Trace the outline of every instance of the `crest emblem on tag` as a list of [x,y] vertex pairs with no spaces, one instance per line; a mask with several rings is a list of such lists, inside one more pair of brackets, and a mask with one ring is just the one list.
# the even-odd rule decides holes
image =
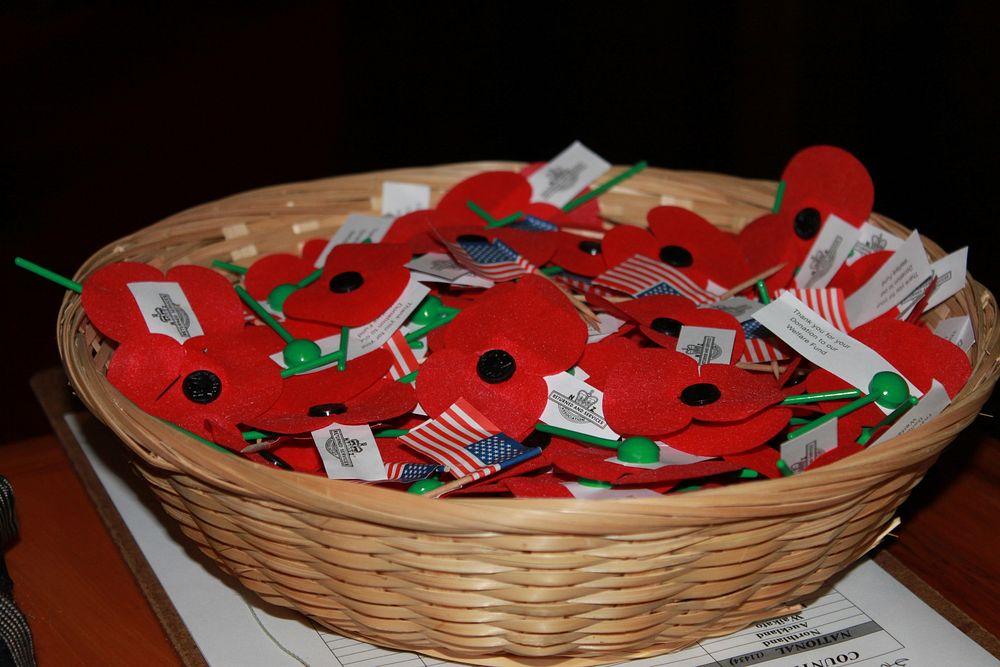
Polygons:
[[366,442],[353,438],[346,438],[340,429],[330,429],[330,437],[324,442],[324,447],[327,452],[336,457],[343,467],[354,467],[353,456],[363,452]]
[[816,251],[809,259],[810,272],[812,275],[810,282],[814,282],[819,278],[825,276],[833,268],[837,250],[843,242],[843,237],[837,236],[828,249]]
[[597,411],[599,400],[594,389],[581,389],[572,395],[565,395],[553,390],[550,394],[549,399],[557,404],[560,415],[568,421],[579,424],[589,422],[601,428],[605,428],[606,422]]
[[546,171],[546,177],[548,180],[548,185],[542,194],[542,198],[547,198],[559,192],[565,191],[574,187],[586,167],[583,163],[578,163],[570,168],[565,168],[557,166],[552,167]]
[[186,338],[191,337],[190,329],[191,319],[187,311],[179,304],[174,301],[169,294],[160,292],[158,295],[163,305],[156,307],[150,316],[175,328],[180,336]]
[[719,358],[723,352],[721,346],[716,343],[714,336],[705,336],[701,343],[686,345],[682,352],[688,355],[694,357],[698,360],[699,365],[710,363]]

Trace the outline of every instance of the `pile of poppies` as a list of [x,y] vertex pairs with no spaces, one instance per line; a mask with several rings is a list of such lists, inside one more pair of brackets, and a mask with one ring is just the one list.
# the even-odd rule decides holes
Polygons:
[[[607,223],[601,216],[599,197],[568,212],[534,200],[525,172],[483,172],[454,185],[433,208],[398,217],[379,242],[333,245],[323,238],[306,242],[301,254],[265,255],[237,272],[214,267],[177,266],[165,272],[144,264],[124,262],[103,267],[83,282],[83,305],[93,326],[118,344],[107,371],[108,380],[141,409],[234,454],[300,473],[326,475],[317,434],[339,425],[369,427],[387,475],[365,481],[422,490],[460,477],[462,473],[406,442],[405,434],[463,404],[497,431],[538,454],[473,478],[453,493],[569,497],[584,488],[659,494],[788,474],[777,448],[793,426],[842,406],[845,401],[788,406],[787,397],[809,391],[849,389],[847,383],[801,359],[766,330],[669,286],[637,295],[611,289],[599,278],[637,257],[664,264],[701,290],[718,294],[774,267],[780,268],[738,294],[753,301],[790,285],[825,220],[832,214],[856,227],[868,220],[874,199],[871,179],[857,160],[838,148],[816,147],[798,153],[784,170],[781,206],[732,235],[689,210],[661,205],[647,212],[647,228]],[[937,379],[953,397],[971,374],[965,352],[925,327],[911,311],[905,321],[890,313],[849,332],[878,352],[923,392]],[[546,379],[569,372],[604,400],[589,405],[618,437],[611,444],[562,428],[546,428],[542,418],[553,393]],[[505,249],[523,270],[514,277],[472,285],[411,270],[407,265],[429,252],[443,254],[474,275],[488,259],[461,250],[478,245]],[[840,418],[837,447],[810,464],[817,467],[863,449],[858,437],[886,416],[873,404]],[[733,332],[729,359],[708,364],[677,344],[685,326]],[[154,333],[136,284],[176,284],[191,312],[159,294],[157,316],[188,336]],[[841,269],[829,284],[848,296],[874,274],[891,253],[874,253]],[[361,355],[351,355],[352,334],[396,316],[398,335]],[[402,319],[394,311],[415,282],[430,290]],[[771,358],[752,363],[744,353],[754,341],[773,351]],[[316,340],[343,340],[340,354],[320,353]],[[624,451],[646,443],[656,443],[653,458]]]

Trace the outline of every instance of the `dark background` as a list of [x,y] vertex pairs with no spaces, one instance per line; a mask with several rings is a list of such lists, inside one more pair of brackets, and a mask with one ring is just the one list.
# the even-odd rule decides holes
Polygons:
[[13,256],[22,255],[70,276],[92,252],[109,242],[186,207],[259,186],[381,168],[486,159],[546,160],[577,138],[616,164],[646,159],[653,165],[777,179],[785,162],[796,150],[815,143],[839,144],[861,158],[874,177],[877,210],[935,239],[949,251],[969,243],[971,273],[992,288],[1000,287],[994,253],[1000,81],[997,72],[1000,5],[940,3],[919,11],[914,3],[723,3],[673,4],[361,3],[174,3],[160,10],[38,2],[0,8],[0,66],[4,112],[0,191],[8,369],[3,385],[6,416],[0,438],[12,440],[48,430],[26,384],[31,373],[58,362],[54,333],[62,289],[13,268]]

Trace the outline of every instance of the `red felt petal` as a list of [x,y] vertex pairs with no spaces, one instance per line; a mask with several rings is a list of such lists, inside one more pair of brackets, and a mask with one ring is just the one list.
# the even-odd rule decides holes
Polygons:
[[633,435],[643,435],[667,433],[678,431],[689,423],[692,411],[678,401],[678,396],[688,383],[686,379],[697,375],[697,363],[687,355],[664,349],[640,349],[624,359],[608,373],[605,385],[605,418],[616,432]]
[[395,220],[381,241],[385,243],[407,244],[413,254],[419,254],[431,252],[446,252],[445,248],[438,240],[431,224],[440,227],[447,223],[435,222],[435,210],[418,210],[401,216]]
[[736,470],[740,466],[720,461],[706,461],[683,465],[673,465],[652,469],[633,467],[626,464],[612,462],[608,460],[616,457],[616,452],[611,449],[582,446],[563,441],[549,445],[546,451],[557,469],[583,478],[621,484],[644,484],[697,478]]
[[811,244],[803,241],[793,234],[788,217],[768,214],[756,219],[746,226],[737,236],[737,240],[751,273],[756,275],[783,263],[785,266],[764,281],[769,292],[786,287],[791,283],[795,271]]
[[530,201],[532,189],[526,178],[519,173],[495,171],[481,173],[468,178],[455,185],[441,199],[435,210],[447,215],[452,221],[475,225],[482,223],[482,218],[470,209],[467,204],[470,200],[486,211],[495,218],[499,219],[519,211],[523,212]]
[[657,243],[656,252],[663,246],[680,246],[691,252],[693,263],[685,272],[693,271],[705,276],[726,287],[734,286],[748,278],[751,274],[736,237],[719,229],[696,213],[676,206],[662,206],[651,209],[647,215],[648,226]]
[[[542,202],[535,202],[529,205],[525,213],[530,214],[557,225],[599,231],[603,231],[603,221],[600,216],[599,202],[597,198],[593,198],[566,214],[556,207]],[[545,162],[537,162],[527,166],[519,172],[525,176],[529,176],[539,169],[545,166]],[[586,187],[575,196],[580,196],[591,191],[591,187]]]
[[288,254],[274,254],[263,257],[250,266],[244,277],[244,286],[248,293],[256,299],[261,300],[267,299],[273,289],[279,285],[296,283],[312,273],[315,269],[312,263],[294,255]]
[[643,255],[658,259],[659,245],[650,231],[629,225],[619,225],[609,230],[602,241],[602,250],[608,267],[613,267],[636,255]]
[[837,447],[823,454],[814,460],[806,469],[807,471],[828,465],[854,454],[864,451],[865,447],[854,442],[848,441],[845,442],[841,441]]
[[326,239],[310,239],[303,244],[302,253],[302,258],[308,262],[311,266],[315,267],[318,259],[325,249],[328,242]]
[[498,427],[513,438],[521,440],[532,431],[545,406],[547,398],[547,385],[541,377],[518,369],[509,380],[495,384],[484,383],[475,372],[479,355],[465,351],[449,348],[432,353],[422,365],[416,381],[417,399],[422,408],[433,418],[448,409],[459,398],[464,398],[486,416]]
[[814,146],[802,150],[793,156],[785,168],[781,178],[786,184],[780,211],[793,216],[802,208],[811,207],[817,209],[824,220],[831,212],[854,226],[860,226],[870,215],[874,199],[874,188],[870,175],[861,162],[847,151],[833,146]]
[[779,402],[785,397],[776,386],[773,378],[766,375],[747,372],[732,366],[717,364],[701,365],[697,376],[688,378],[688,384],[705,383],[715,385],[721,392],[721,399],[707,405],[689,408],[694,419],[702,421],[734,421],[744,419],[771,405]]
[[728,462],[736,464],[742,468],[749,468],[769,478],[779,478],[783,476],[777,465],[780,456],[777,451],[767,446],[762,446],[758,448],[745,452],[726,455],[724,459]]
[[549,475],[533,477],[521,477],[506,479],[502,483],[515,497],[528,498],[574,498],[573,494],[566,487],[561,479]]
[[587,345],[578,365],[589,375],[587,383],[599,389],[604,390],[607,380],[607,376],[618,363],[639,349],[639,344],[632,340],[621,336],[611,336],[596,343]]
[[[601,242],[592,238],[561,231],[555,233],[556,251],[551,260],[554,264],[572,273],[590,277],[595,277],[607,269],[605,258],[600,248]],[[595,247],[595,243],[597,250],[594,255],[591,250]]]
[[338,416],[338,422],[344,424],[362,424],[371,423],[400,416],[413,410],[417,403],[415,392],[409,384],[397,382],[389,379],[383,379],[347,402],[348,408],[346,413]]
[[721,456],[743,452],[762,445],[778,434],[787,425],[792,413],[788,408],[771,408],[741,421],[709,423],[693,422],[686,428],[676,433],[659,438],[677,450],[700,456]]
[[697,308],[694,303],[685,297],[673,295],[653,295],[636,299],[619,304],[620,309],[641,325],[640,329],[649,339],[661,346],[672,350],[676,349],[677,338],[666,335],[652,328],[652,324],[656,318],[667,318],[675,320],[686,326],[714,328],[732,330],[735,334],[734,345],[731,358],[733,362],[738,361],[742,356],[745,346],[745,335],[739,321],[731,315],[721,310],[706,308]]
[[828,286],[832,288],[841,288],[847,298],[866,283],[882,266],[892,255],[893,251],[880,251],[872,253],[860,258],[850,266],[844,265],[835,275]]

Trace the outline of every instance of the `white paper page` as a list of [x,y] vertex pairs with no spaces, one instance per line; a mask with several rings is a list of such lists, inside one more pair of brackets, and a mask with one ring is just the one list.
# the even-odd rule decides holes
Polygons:
[[540,420],[547,425],[563,428],[593,436],[608,439],[616,439],[620,436],[607,424],[603,414],[603,401],[604,395],[602,391],[589,385],[580,378],[564,372],[544,377],[548,390],[548,398]]
[[973,329],[971,319],[966,315],[954,317],[943,320],[933,331],[936,335],[950,341],[959,347],[967,353],[975,342],[975,333]]
[[143,316],[147,327],[150,333],[166,335],[180,343],[204,333],[196,314],[179,283],[166,281],[129,282],[127,286]]
[[385,181],[382,188],[381,209],[382,216],[395,218],[411,212],[430,208],[430,198],[431,190],[428,185],[420,184]]
[[334,423],[326,427],[312,432],[311,436],[319,454],[328,478],[332,479],[349,480],[382,481],[386,479],[385,465],[371,428],[367,424],[359,425],[345,425]]
[[956,251],[931,264],[931,269],[937,279],[936,286],[929,299],[925,309],[929,310],[938,305],[958,292],[964,287],[966,280],[967,268],[968,246]]
[[845,308],[852,327],[858,327],[893,309],[922,282],[931,276],[931,269],[918,233],[914,231],[885,264],[860,288],[845,300]]
[[337,230],[327,243],[314,264],[316,268],[324,267],[330,252],[337,245],[353,243],[362,243],[368,240],[373,243],[379,243],[385,236],[392,224],[393,219],[384,217],[358,214],[351,214]]
[[855,241],[852,251],[845,261],[846,266],[850,266],[866,255],[881,251],[896,251],[902,244],[904,240],[869,222],[864,222],[859,230],[859,234]]
[[834,418],[802,434],[781,443],[780,448],[781,459],[785,462],[794,474],[802,473],[814,461],[822,455],[837,447],[838,437],[837,419]]
[[801,268],[795,276],[795,286],[800,289],[825,287],[844,263],[861,231],[835,215],[830,213],[805,257]]
[[585,187],[605,173],[612,165],[578,141],[576,141],[552,160],[527,178],[533,189],[532,201],[545,202],[560,208],[569,202]]

